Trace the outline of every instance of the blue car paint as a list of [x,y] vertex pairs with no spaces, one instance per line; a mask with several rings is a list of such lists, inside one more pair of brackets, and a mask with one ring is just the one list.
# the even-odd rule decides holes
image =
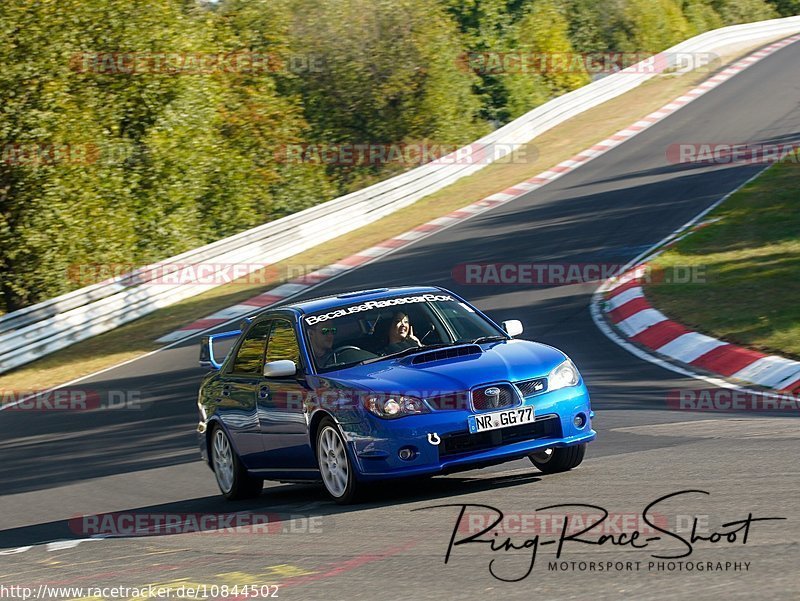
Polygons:
[[[307,314],[403,294],[446,293],[469,305],[464,299],[447,290],[430,287],[403,287],[311,300],[265,311],[255,319],[271,315],[289,318],[295,327],[309,391],[324,389],[341,391],[342,403],[318,403],[311,393],[304,410],[293,417],[304,421],[304,436],[293,436],[290,444],[274,447],[269,453],[257,441],[265,435],[261,432],[257,407],[247,408],[230,399],[219,403],[205,403],[198,428],[198,443],[204,461],[209,462],[207,433],[213,424],[220,424],[228,434],[235,451],[252,475],[268,479],[293,480],[320,480],[313,450],[311,424],[321,416],[330,416],[338,423],[347,442],[348,453],[356,468],[357,478],[364,481],[443,473],[494,464],[524,457],[537,450],[587,443],[595,439],[596,433],[591,427],[592,412],[588,392],[581,377],[577,385],[524,398],[520,406],[533,406],[537,417],[552,416],[555,432],[548,436],[440,457],[440,448],[429,441],[429,434],[440,438],[466,432],[468,415],[477,413],[467,408],[436,410],[425,414],[386,419],[375,416],[360,403],[351,402],[353,397],[364,398],[375,393],[396,393],[400,391],[435,391],[439,394],[461,393],[480,385],[517,382],[546,376],[568,357],[559,350],[544,344],[515,339],[481,344],[482,353],[413,366],[410,356],[316,374],[312,371],[308,345],[301,319]],[[202,404],[203,394],[214,390],[219,372],[213,372],[204,379],[198,404]],[[412,447],[416,453],[411,460],[400,459],[398,452],[403,447]],[[579,430],[572,421],[579,412],[586,416],[586,424]],[[503,334],[502,329],[487,316],[470,305],[482,317]],[[229,353],[220,368],[223,373],[234,353]]]

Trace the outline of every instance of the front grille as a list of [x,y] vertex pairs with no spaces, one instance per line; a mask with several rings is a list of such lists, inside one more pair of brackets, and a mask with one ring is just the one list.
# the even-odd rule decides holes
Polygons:
[[541,438],[561,438],[560,420],[556,414],[537,417],[535,422],[472,434],[467,431],[457,432],[441,436],[442,440],[438,447],[440,458],[445,457],[484,450],[512,443]]
[[547,378],[543,377],[515,383],[523,397],[527,397],[542,393],[547,390]]
[[[517,396],[512,386],[505,384],[497,384],[495,385],[483,386],[472,391],[472,398],[473,406],[476,411],[482,411],[491,410],[508,407],[515,405],[517,401]],[[494,388],[500,393],[492,396],[486,393]]]

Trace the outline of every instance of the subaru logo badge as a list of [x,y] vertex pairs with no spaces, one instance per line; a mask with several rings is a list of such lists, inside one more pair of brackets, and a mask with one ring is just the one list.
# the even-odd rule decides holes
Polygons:
[[484,393],[486,396],[489,403],[492,407],[497,407],[499,404],[500,389],[497,387],[490,387],[485,390]]

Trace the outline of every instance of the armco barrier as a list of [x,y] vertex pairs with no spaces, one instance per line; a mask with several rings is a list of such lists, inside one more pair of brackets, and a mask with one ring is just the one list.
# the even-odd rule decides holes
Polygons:
[[[201,263],[253,265],[274,263],[375,221],[481,169],[489,163],[489,159],[474,164],[449,163],[444,160],[424,165],[364,189],[162,261],[158,267],[196,265]],[[0,373],[131,321],[158,309],[208,290],[211,285],[186,283],[154,286],[136,283],[137,278],[147,281],[148,268],[93,285],[0,317]],[[470,145],[474,152],[497,147],[497,151],[485,154],[499,160],[517,145],[524,144],[564,121],[640,85],[657,74],[638,69],[635,65],[546,103]],[[782,36],[800,32],[800,16],[721,28],[702,34],[664,51],[661,56],[669,64],[680,54],[706,52],[720,53]]]

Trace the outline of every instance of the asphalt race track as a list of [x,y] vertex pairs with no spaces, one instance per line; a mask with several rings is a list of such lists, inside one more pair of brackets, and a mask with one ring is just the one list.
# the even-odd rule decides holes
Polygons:
[[[800,534],[797,416],[675,411],[666,407],[667,392],[701,385],[638,359],[610,342],[593,324],[588,307],[594,284],[541,287],[514,285],[465,285],[453,281],[451,271],[459,263],[624,263],[758,172],[759,166],[696,167],[668,164],[666,148],[680,142],[788,142],[800,139],[800,44],[794,44],[763,60],[640,135],[542,189],[448,229],[317,288],[311,295],[388,285],[439,284],[467,297],[497,320],[521,318],[526,337],[554,345],[569,353],[581,370],[591,391],[599,436],[578,470],[555,476],[542,476],[526,460],[421,482],[403,482],[375,492],[366,504],[343,508],[327,500],[320,486],[270,483],[256,502],[225,503],[195,447],[196,395],[200,375],[196,338],[85,380],[80,387],[105,393],[111,390],[134,391],[142,398],[142,408],[68,412],[0,412],[0,449],[3,467],[0,530],[0,585],[40,586],[245,585],[278,585],[280,599],[481,599],[491,597],[529,599],[790,599],[800,595],[797,567]],[[520,546],[534,534],[512,530],[544,506],[577,502],[603,507],[630,529],[647,530],[640,516],[651,500],[686,489],[708,491],[671,498],[652,510],[674,531],[689,539],[690,516],[700,515],[698,533],[730,532],[720,525],[752,517],[784,517],[783,521],[752,522],[746,540],[697,541],[691,556],[669,561],[651,557],[685,555],[688,546],[670,535],[639,549],[610,542],[601,546],[566,541],[557,565],[555,545],[541,546],[529,577],[505,583],[490,573],[510,581],[526,575],[532,549],[493,552],[486,543],[455,546],[447,565],[443,562],[459,511],[457,506],[411,511],[435,505],[487,504],[509,516],[506,533]],[[269,515],[269,529],[210,528],[203,532],[127,537],[84,541],[78,516],[108,513]],[[561,530],[550,525],[537,530],[541,541],[557,539]],[[577,517],[597,510],[568,508]]]

